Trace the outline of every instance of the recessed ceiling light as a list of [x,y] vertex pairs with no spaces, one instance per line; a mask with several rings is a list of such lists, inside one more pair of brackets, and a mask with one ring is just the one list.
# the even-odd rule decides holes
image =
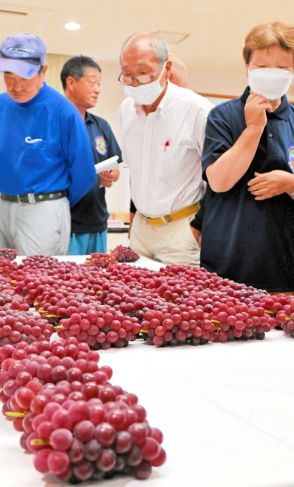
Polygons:
[[72,31],[80,30],[81,27],[79,23],[72,21],[65,23],[64,28],[65,26],[65,29]]

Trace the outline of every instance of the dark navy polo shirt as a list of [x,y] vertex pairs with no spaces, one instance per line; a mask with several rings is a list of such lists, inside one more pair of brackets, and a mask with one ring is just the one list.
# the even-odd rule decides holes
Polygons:
[[[294,202],[288,194],[284,194],[262,201],[256,201],[248,190],[247,182],[254,177],[254,172],[264,173],[274,170],[294,171],[294,107],[288,103],[287,99],[284,95],[278,108],[274,113],[267,113],[267,124],[263,132],[257,151],[249,168],[242,178],[228,191],[216,194],[208,185],[205,200],[205,210],[202,230],[201,265],[209,270],[227,278],[271,291],[285,291],[294,290]],[[202,159],[203,176],[206,180],[206,168],[215,161],[234,144],[246,127],[244,115],[244,106],[249,94],[249,88],[247,88],[241,98],[218,105],[209,113]],[[237,158],[233,164],[239,164]]]
[[[109,214],[107,210],[104,187],[99,188],[99,180],[92,191],[88,193],[80,200],[78,204],[71,209],[71,231],[74,233],[95,233],[104,231],[107,227],[107,222]],[[119,161],[121,161],[121,151],[115,137],[109,124],[103,119],[90,113],[86,112],[86,116],[85,121],[94,157],[94,163],[96,164],[115,155],[119,155]]]

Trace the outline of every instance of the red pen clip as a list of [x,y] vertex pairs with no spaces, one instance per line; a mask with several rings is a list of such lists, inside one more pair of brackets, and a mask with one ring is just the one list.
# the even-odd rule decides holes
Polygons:
[[169,146],[170,148],[171,142],[170,140],[166,140],[164,143],[164,151],[166,151]]

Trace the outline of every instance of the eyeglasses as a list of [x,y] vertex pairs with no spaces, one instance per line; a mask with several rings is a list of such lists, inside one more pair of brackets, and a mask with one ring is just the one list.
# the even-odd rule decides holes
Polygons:
[[145,84],[151,83],[161,71],[162,70],[161,64],[160,69],[159,68],[156,72],[148,74],[144,74],[136,76],[129,75],[125,75],[121,72],[117,80],[121,83],[128,86],[133,84],[134,80],[135,81],[142,85]]

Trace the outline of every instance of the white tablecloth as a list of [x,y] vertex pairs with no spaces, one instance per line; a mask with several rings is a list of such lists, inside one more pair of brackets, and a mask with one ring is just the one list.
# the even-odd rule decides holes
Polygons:
[[[264,341],[206,345],[199,347],[183,346],[176,348],[157,349],[138,341],[125,349],[101,351],[101,364],[110,365],[114,371],[112,381],[139,396],[140,402],[147,410],[150,424],[159,427],[165,434],[164,446],[168,456],[166,464],[154,470],[152,476],[142,485],[149,487],[294,487],[294,367],[293,340],[283,336],[282,332],[272,331]],[[33,468],[31,455],[24,454],[18,443],[19,434],[0,415],[0,459],[1,485],[7,487],[49,487],[60,484],[44,478]],[[121,487],[140,487],[143,483],[129,477],[98,483],[102,486]]]
[[[162,467],[154,468],[150,478],[142,482],[130,477],[126,477],[100,482],[87,482],[84,486],[120,487],[294,487],[294,340],[284,336],[283,332],[275,330],[266,335],[265,340],[222,344],[213,344],[195,347],[187,345],[173,348],[155,348],[138,341],[123,349],[113,349],[100,352],[101,364],[109,365],[115,370],[111,382],[139,395],[140,402],[147,410],[149,423],[162,429],[165,437],[163,445],[167,452],[167,461]],[[19,445],[19,435],[1,414],[0,419],[0,485],[4,487],[52,487],[62,484],[47,477],[43,477],[33,468],[31,455],[24,454]]]

